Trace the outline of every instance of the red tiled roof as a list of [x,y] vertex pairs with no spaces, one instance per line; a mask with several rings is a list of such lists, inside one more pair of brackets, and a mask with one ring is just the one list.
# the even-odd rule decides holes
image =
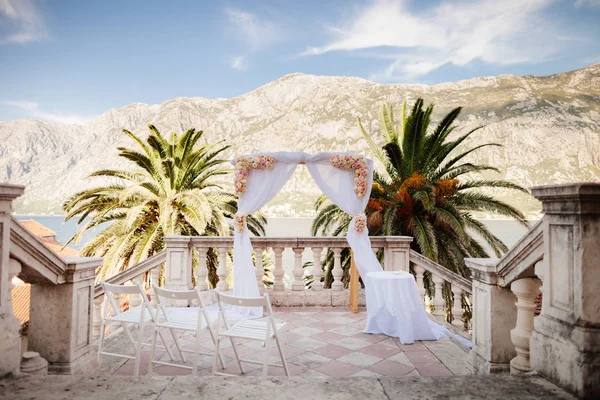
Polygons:
[[44,244],[57,254],[62,257],[78,257],[78,251],[70,247],[66,247],[58,242],[54,241],[47,240],[43,238],[40,238]]
[[12,302],[14,315],[19,319],[22,325],[29,321],[30,315],[30,298],[31,288],[29,284],[20,284],[15,286],[14,286],[11,292],[12,294]]
[[55,240],[56,233],[50,229],[36,221],[32,220],[22,220],[18,222],[36,236],[40,238],[46,238],[51,240]]

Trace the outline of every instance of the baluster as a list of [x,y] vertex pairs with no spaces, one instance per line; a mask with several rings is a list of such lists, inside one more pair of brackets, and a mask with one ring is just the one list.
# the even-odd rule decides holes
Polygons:
[[[151,287],[153,286],[152,285],[159,286],[159,277],[162,266],[163,265],[159,265],[151,270],[150,273],[151,277]],[[158,305],[158,299],[155,292],[151,289],[151,305],[155,306]]]
[[425,269],[422,267],[418,265],[414,265],[416,284],[418,288],[419,294],[422,301],[425,301],[426,290],[424,282],[424,277]]
[[93,334],[99,337],[102,323],[102,309],[105,298],[105,295],[102,295],[95,298],[94,301],[93,327]]
[[311,289],[315,291],[320,291],[323,289],[323,285],[321,282],[322,273],[323,273],[321,266],[321,256],[323,248],[319,247],[313,247],[311,249],[313,253],[313,268],[312,272],[313,276],[313,281]]
[[536,307],[534,300],[538,296],[540,285],[540,281],[535,278],[524,278],[512,282],[511,286],[511,290],[517,298],[516,306],[517,308],[517,319],[515,328],[510,331],[511,340],[518,355],[510,361],[510,366],[511,374],[518,374],[532,371],[530,364],[530,340],[533,327],[534,312]]
[[444,281],[444,279],[436,275],[432,275],[432,279],[435,285],[434,305],[435,309],[432,315],[441,316],[445,315],[444,310],[444,301],[442,289]]
[[263,295],[264,291],[264,285],[262,281],[264,273],[263,262],[263,257],[262,259],[264,249],[256,247],[255,250],[255,274],[260,294]]
[[284,291],[284,283],[283,281],[284,273],[282,261],[282,255],[285,248],[273,248],[274,253],[275,257],[275,265],[273,274],[274,276],[274,280],[273,291]]
[[304,290],[304,283],[302,279],[304,274],[304,271],[302,267],[302,257],[304,248],[293,248],[294,256],[294,267],[292,271],[294,279],[292,286],[292,291],[299,291]]
[[[136,293],[137,294],[129,294],[129,309],[139,307],[142,303],[143,299],[142,301],[141,295]],[[128,281],[128,285],[135,285],[139,280],[140,284],[142,281],[139,276],[135,278],[133,278],[129,283]]]
[[207,255],[209,248],[205,247],[197,247],[198,255],[198,261],[199,259],[198,267],[196,273],[196,285],[200,291],[204,291],[208,290],[208,285],[206,277],[208,272],[207,269]]
[[462,298],[463,290],[454,284],[450,287],[453,294],[453,302],[452,311],[453,319],[452,324],[462,328],[463,324],[462,317],[463,317]]
[[226,280],[228,274],[227,265],[227,248],[218,248],[219,258],[219,266],[217,270],[217,274],[219,278],[216,290],[220,291],[228,291],[228,284]]
[[342,280],[343,272],[341,264],[341,256],[342,248],[333,248],[334,256],[334,265],[332,273],[334,279],[331,286],[331,290],[339,291],[343,290],[343,284]]

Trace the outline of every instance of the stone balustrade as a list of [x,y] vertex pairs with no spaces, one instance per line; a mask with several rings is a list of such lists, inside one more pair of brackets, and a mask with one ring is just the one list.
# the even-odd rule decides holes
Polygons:
[[[600,256],[600,184],[583,183],[532,188],[532,194],[542,202],[544,216],[502,259],[467,259],[466,264],[472,270],[473,286],[473,346],[470,356],[470,363],[475,374],[506,372],[517,374],[535,371],[556,384],[586,398],[600,397],[600,316],[600,297],[596,295],[600,287],[600,272],[598,268]],[[535,300],[541,290],[542,308],[539,316],[534,318]]]

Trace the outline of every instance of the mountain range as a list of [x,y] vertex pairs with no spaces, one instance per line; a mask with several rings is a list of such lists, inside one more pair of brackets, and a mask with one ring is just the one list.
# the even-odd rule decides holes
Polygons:
[[[583,69],[544,77],[506,75],[470,79],[457,82],[432,85],[412,84],[380,84],[359,78],[290,74],[235,98],[176,98],[157,105],[134,103],[119,109],[112,109],[82,125],[70,125],[31,120],[0,121],[0,181],[26,185],[26,194],[16,202],[16,212],[44,214],[61,213],[61,203],[73,193],[99,183],[101,178],[86,178],[92,171],[104,168],[129,168],[128,163],[117,156],[117,146],[132,146],[133,142],[120,131],[124,128],[146,137],[148,124],[153,124],[164,133],[192,128],[204,130],[207,142],[223,140],[231,146],[227,155],[272,151],[347,151],[370,155],[358,128],[357,117],[361,118],[367,130],[378,140],[379,112],[383,104],[394,104],[399,112],[403,101],[411,104],[419,97],[435,104],[434,122],[455,107],[464,106],[455,135],[479,126],[485,126],[464,145],[473,146],[486,142],[499,142],[503,147],[488,147],[474,153],[470,160],[498,167],[502,173],[483,176],[506,179],[528,187],[545,184],[600,180],[600,63]],[[274,216],[310,216],[314,201],[319,192],[302,166],[282,191],[268,206],[267,213]],[[493,194],[517,206],[530,216],[539,212],[539,203],[527,195],[495,190]]]

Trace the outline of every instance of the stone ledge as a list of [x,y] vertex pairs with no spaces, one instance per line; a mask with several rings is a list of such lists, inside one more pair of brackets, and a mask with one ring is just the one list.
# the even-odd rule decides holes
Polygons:
[[575,398],[537,375],[515,376],[489,376],[419,377],[384,378],[357,377],[341,378],[314,379],[299,377],[289,379],[270,377],[266,379],[247,377],[224,378],[220,377],[177,376],[125,377],[84,377],[62,376],[40,377],[32,376],[0,381],[0,397],[6,400],[29,398],[42,398],[50,400],[82,398],[98,398],[157,399],[161,400],[181,398],[223,399],[278,399],[283,398],[291,400],[320,399],[371,399],[375,400],[441,398],[457,398],[516,399],[559,399],[570,400]]

